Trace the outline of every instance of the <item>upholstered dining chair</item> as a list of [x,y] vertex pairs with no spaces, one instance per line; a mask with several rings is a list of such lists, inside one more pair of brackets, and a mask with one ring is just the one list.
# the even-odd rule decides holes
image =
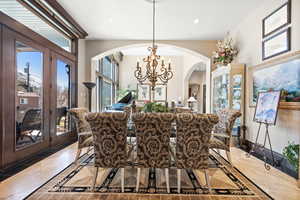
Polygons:
[[176,141],[176,158],[177,176],[178,194],[181,190],[181,169],[204,170],[207,185],[210,193],[211,191],[210,182],[207,170],[208,170],[209,166],[209,141],[211,136],[211,132],[213,128],[218,121],[217,115],[211,114],[199,114],[185,113],[181,113],[176,115],[177,134]]
[[68,110],[68,111],[70,115],[73,119],[75,121],[77,133],[78,135],[78,148],[77,153],[75,158],[75,162],[77,162],[79,157],[80,157],[82,149],[88,147],[88,148],[92,148],[93,147],[93,143],[92,132],[89,123],[86,121],[85,116],[88,112],[89,111],[85,108],[72,108]]
[[136,113],[132,115],[132,119],[135,125],[137,140],[137,163],[138,167],[137,172],[137,180],[136,191],[139,191],[140,178],[141,168],[156,168],[165,169],[166,184],[167,188],[167,192],[170,193],[169,180],[169,170],[171,163],[171,157],[169,149],[169,145],[171,133],[171,124],[175,119],[175,115],[171,113]]
[[219,116],[219,121],[213,129],[213,136],[210,141],[210,148],[213,149],[217,149],[217,151],[221,150],[225,150],[227,158],[230,164],[232,165],[232,162],[230,152],[232,134],[232,130],[235,122],[237,118],[239,118],[241,115],[240,111],[236,110],[228,109],[222,109],[217,112],[218,118]]
[[92,129],[93,139],[95,158],[94,164],[95,168],[95,172],[93,181],[92,186],[92,190],[94,191],[99,169],[99,168],[103,169],[112,168],[117,168],[121,169],[121,184],[122,192],[124,192],[124,168],[128,165],[127,132],[127,126],[128,114],[121,112],[114,112],[110,113],[109,112],[105,113],[90,113],[86,115],[86,119],[89,123]]

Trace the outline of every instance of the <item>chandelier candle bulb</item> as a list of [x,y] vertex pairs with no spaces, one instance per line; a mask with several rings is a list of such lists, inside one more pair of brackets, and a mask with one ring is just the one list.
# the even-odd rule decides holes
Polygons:
[[[168,68],[166,67],[165,66],[164,57],[160,57],[157,53],[157,46],[155,43],[155,1],[153,1],[153,42],[152,47],[148,47],[148,49],[150,53],[151,54],[146,57],[148,58],[143,58],[143,60],[145,64],[146,72],[144,76],[142,73],[142,67],[144,66],[139,66],[139,60],[137,63],[137,67],[134,73],[134,74],[138,81],[142,84],[147,81],[148,82],[150,82],[152,92],[155,88],[158,82],[163,84],[167,84],[169,80],[173,77],[173,73],[171,70],[171,60],[169,60]],[[160,69],[160,72],[159,72],[155,70]],[[160,64],[160,60],[162,60],[161,63],[161,67]]]

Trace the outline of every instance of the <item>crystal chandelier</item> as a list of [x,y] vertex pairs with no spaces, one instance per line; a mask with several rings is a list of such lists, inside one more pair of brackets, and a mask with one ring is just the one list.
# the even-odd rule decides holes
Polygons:
[[171,64],[170,59],[167,65],[166,66],[163,58],[162,60],[160,56],[156,54],[157,52],[157,45],[155,45],[155,6],[156,0],[152,0],[153,4],[153,38],[152,47],[148,47],[149,52],[150,50],[150,55],[145,58],[143,58],[143,62],[146,63],[146,70],[145,75],[143,75],[142,70],[142,68],[139,61],[137,61],[137,64],[136,69],[134,74],[138,81],[142,84],[146,82],[146,81],[150,82],[151,88],[153,90],[154,90],[157,82],[159,81],[164,84],[165,84],[173,77],[173,73],[171,70]]

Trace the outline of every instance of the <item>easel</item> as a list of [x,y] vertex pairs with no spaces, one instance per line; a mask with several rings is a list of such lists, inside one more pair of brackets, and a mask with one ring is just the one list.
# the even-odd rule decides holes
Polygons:
[[[269,131],[269,126],[271,125],[266,122],[259,122],[259,126],[256,138],[255,144],[253,145],[252,146],[250,152],[246,154],[248,158],[249,157],[251,156],[251,153],[255,152],[255,151],[258,147],[262,147],[263,149],[264,163],[265,169],[269,171],[271,168],[269,164],[267,163],[266,152],[265,153],[266,147],[266,141],[268,137],[268,140],[271,153],[272,159],[272,165],[273,167],[275,165],[275,161],[273,152],[270,138]],[[264,139],[264,143],[263,146],[258,143],[258,140],[262,124],[264,124],[266,127],[265,135]]]

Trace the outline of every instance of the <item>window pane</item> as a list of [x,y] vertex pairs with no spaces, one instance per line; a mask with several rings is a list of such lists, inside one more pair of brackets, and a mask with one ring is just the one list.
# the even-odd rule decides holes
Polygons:
[[67,109],[70,108],[70,66],[66,63],[60,60],[57,60],[57,104],[56,115],[57,135],[63,134],[64,133],[70,130],[69,118],[67,114]]
[[11,17],[31,29],[35,32],[43,36],[57,45],[61,47],[67,51],[71,52],[71,40],[55,29],[30,11],[15,0],[1,0],[0,3],[0,11]]
[[102,99],[101,97],[102,101],[101,103],[102,105],[102,109],[105,109],[105,107],[110,106],[111,106],[112,100],[112,84],[105,81],[103,81],[102,84],[102,89],[101,87],[102,91],[101,90],[102,94]]
[[103,65],[102,71],[103,69],[102,73],[103,75],[111,79],[112,79],[112,65],[110,61],[106,56],[103,60],[103,64],[102,67]]
[[16,148],[20,149],[30,145],[42,141],[42,129],[43,93],[43,53],[32,48],[20,42],[16,42],[16,66],[17,70],[16,79],[16,142]]

